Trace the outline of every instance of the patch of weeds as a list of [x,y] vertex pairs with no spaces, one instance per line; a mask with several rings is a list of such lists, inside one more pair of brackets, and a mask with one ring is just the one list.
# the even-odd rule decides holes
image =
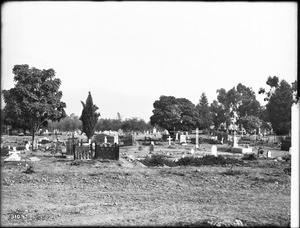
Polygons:
[[166,157],[165,155],[159,154],[157,155],[152,155],[152,157],[141,160],[139,161],[143,164],[149,167],[149,166],[153,167],[154,166],[163,166],[165,165],[170,166],[174,166],[176,165],[175,162],[169,161]]
[[259,157],[255,154],[253,153],[251,154],[245,154],[243,158],[241,159],[246,160],[257,160],[258,158]]
[[217,165],[236,164],[244,164],[244,162],[238,159],[234,158],[227,158],[221,155],[217,156],[209,155],[207,155],[201,158],[195,157],[186,157],[179,159],[176,163],[176,164],[181,166],[192,165],[196,166],[209,165]]

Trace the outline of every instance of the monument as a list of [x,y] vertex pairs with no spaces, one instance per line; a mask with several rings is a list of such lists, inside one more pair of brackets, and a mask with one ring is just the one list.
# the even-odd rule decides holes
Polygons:
[[231,152],[247,154],[248,153],[252,153],[252,148],[250,147],[243,147],[238,145],[238,140],[236,134],[237,127],[236,124],[236,119],[237,115],[235,111],[231,112],[233,113],[233,117],[231,119],[233,126],[233,141],[231,149]]

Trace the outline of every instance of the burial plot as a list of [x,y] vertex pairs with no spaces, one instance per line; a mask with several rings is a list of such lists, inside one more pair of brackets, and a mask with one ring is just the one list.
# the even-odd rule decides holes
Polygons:
[[18,151],[11,151],[13,152],[9,152],[9,157],[3,160],[6,161],[20,161],[21,159],[20,152]]
[[119,160],[119,147],[118,145],[106,146],[101,146],[96,144],[95,147],[95,154],[94,158],[96,159],[100,158],[102,159],[115,160]]

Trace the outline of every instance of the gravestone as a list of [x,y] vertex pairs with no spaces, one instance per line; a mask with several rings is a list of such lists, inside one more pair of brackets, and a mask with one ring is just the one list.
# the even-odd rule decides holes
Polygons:
[[199,141],[198,136],[199,130],[200,129],[196,128],[196,148],[200,147],[199,146]]
[[13,150],[14,152],[17,151],[15,146],[14,148],[13,146]]
[[186,135],[180,135],[180,143],[186,143]]
[[118,144],[119,143],[118,140],[118,135],[114,135],[114,144]]
[[25,146],[25,148],[28,152],[30,147],[29,143],[28,142]]
[[17,152],[9,152],[9,154],[10,154],[8,158],[4,159],[4,161],[20,161],[21,159],[20,152],[16,151]]
[[268,150],[267,153],[267,158],[271,158],[272,156],[271,155],[271,151]]
[[217,156],[217,148],[214,144],[211,148],[211,154],[215,156]]
[[107,144],[107,137],[105,135],[104,140],[104,144]]
[[171,140],[173,139],[169,136],[168,138],[169,142],[169,147],[171,144]]
[[178,141],[179,140],[178,137],[178,131],[176,134],[175,140]]
[[190,152],[192,154],[196,153],[195,152],[193,148],[192,148]]
[[154,143],[155,142],[151,141],[150,148],[150,153],[154,151]]

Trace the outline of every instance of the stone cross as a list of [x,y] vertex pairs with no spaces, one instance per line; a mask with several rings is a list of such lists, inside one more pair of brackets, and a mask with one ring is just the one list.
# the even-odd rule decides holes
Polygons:
[[169,142],[169,147],[171,144],[171,140],[173,139],[169,136],[168,138]]

